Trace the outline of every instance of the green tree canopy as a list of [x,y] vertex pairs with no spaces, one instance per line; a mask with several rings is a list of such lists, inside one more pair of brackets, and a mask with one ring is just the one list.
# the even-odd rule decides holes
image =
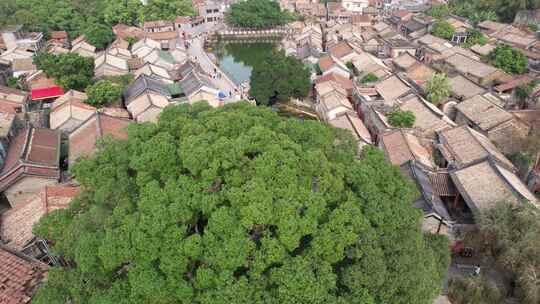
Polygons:
[[361,78],[360,82],[363,83],[369,83],[377,81],[379,78],[375,75],[371,73],[369,73],[367,74]]
[[281,118],[269,109],[240,103],[212,110],[206,103],[166,107],[157,124],[134,124],[128,128],[129,140],[104,144],[95,158],[82,160],[72,171],[85,190],[73,201],[68,209],[56,211],[44,218],[33,231],[39,235],[55,241],[53,249],[75,263],[76,267],[51,269],[48,279],[35,298],[33,303],[199,303],[203,304],[258,303],[361,303],[430,304],[439,292],[448,261],[448,241],[437,237],[424,237],[419,224],[423,212],[410,207],[417,194],[411,182],[402,176],[399,169],[387,163],[383,154],[375,148],[365,148],[361,160],[356,160],[356,142],[347,132],[316,122]]
[[437,5],[433,5],[430,9],[429,8],[426,12],[427,15],[436,18],[440,18],[448,16],[451,12],[451,11],[448,5],[446,4],[441,4]]
[[274,51],[266,57],[264,61],[254,66],[250,81],[250,93],[256,100],[258,104],[268,105],[274,101],[288,101],[291,97],[296,98],[304,97],[308,95],[310,87],[310,70],[299,60],[291,56],[286,56],[283,51]]
[[466,48],[468,48],[472,46],[477,44],[481,45],[485,45],[488,41],[487,37],[484,36],[483,33],[476,29],[470,29],[468,33],[467,41],[462,46]]
[[113,32],[110,26],[97,24],[93,24],[88,27],[84,32],[85,37],[88,43],[94,46],[98,49],[104,49],[113,41],[115,37]]
[[452,303],[461,304],[483,304],[504,303],[504,298],[502,293],[494,283],[488,281],[481,277],[469,277],[471,278],[454,279],[449,282],[449,297],[452,301]]
[[99,107],[103,106],[107,104],[115,102],[120,99],[123,89],[122,87],[108,80],[101,80],[86,88],[86,93],[88,96],[87,103],[94,106]]
[[42,52],[35,55],[33,60],[37,67],[37,68],[42,70],[49,76],[55,78],[56,83],[66,90],[73,89],[83,91],[92,81],[94,74],[94,59],[83,57],[75,53],[71,53],[56,55]]
[[425,89],[428,100],[434,104],[438,105],[440,103],[445,100],[450,96],[451,92],[451,88],[449,80],[446,74],[442,73],[435,73],[431,79],[427,81]]
[[501,202],[494,207],[480,214],[479,220],[481,243],[487,245],[484,255],[487,257],[493,257],[496,263],[508,271],[515,280],[517,286],[521,292],[516,293],[522,295],[520,303],[533,304],[540,302],[540,284],[536,278],[537,274],[540,270],[540,217],[539,210],[534,206],[528,203],[513,204]]
[[521,52],[511,47],[512,46],[501,44],[503,45],[499,45],[488,54],[487,58],[492,65],[503,70],[508,73],[513,74],[524,74],[527,70],[527,66],[528,60],[526,56]]
[[108,1],[103,13],[104,17],[104,21],[108,24],[113,25],[120,23],[131,25],[137,25],[143,8],[143,6],[140,0],[125,0],[121,1]]
[[409,111],[405,111],[398,109],[391,112],[387,115],[389,124],[394,127],[399,128],[409,128],[413,127],[415,120],[415,116],[413,112]]
[[124,23],[132,25],[137,25],[145,21],[164,19],[172,20],[177,16],[195,14],[190,1],[186,0],[148,0],[148,4],[143,6],[139,0],[1,0],[0,5],[0,26],[7,25],[22,24],[28,31],[41,31],[45,33],[55,30],[66,30],[72,38],[76,37],[82,34],[89,34],[89,29],[105,25],[109,27],[119,23]]
[[436,23],[433,27],[431,32],[433,35],[444,39],[451,40],[455,31],[454,27],[448,22],[444,20],[441,20]]
[[271,0],[246,0],[233,4],[230,9],[227,20],[234,26],[249,28],[269,28],[285,24],[293,20],[293,18],[290,13],[286,11],[282,11],[278,2]]
[[194,16],[195,12],[189,0],[148,0],[147,4],[142,7],[142,13],[144,20],[140,21],[167,20],[174,20],[178,16]]

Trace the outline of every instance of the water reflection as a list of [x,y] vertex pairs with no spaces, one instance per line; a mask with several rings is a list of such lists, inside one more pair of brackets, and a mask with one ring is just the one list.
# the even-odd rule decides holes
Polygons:
[[269,55],[276,47],[275,43],[260,42],[248,43],[228,43],[220,42],[213,47],[212,51],[217,57],[219,66],[236,84],[249,83],[252,70],[257,64],[263,61],[265,57]]

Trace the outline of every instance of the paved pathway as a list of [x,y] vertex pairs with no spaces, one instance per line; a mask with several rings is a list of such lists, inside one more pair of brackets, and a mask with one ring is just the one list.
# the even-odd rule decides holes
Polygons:
[[[188,51],[189,56],[193,58],[195,62],[199,63],[199,64],[203,71],[209,75],[214,75],[218,74],[222,77],[217,77],[217,76],[212,79],[214,85],[221,91],[227,95],[226,101],[232,101],[240,99],[240,88],[216,65],[212,61],[204,50],[202,37],[195,37],[189,40],[190,45],[187,51]],[[229,92],[231,92],[233,96],[229,97]]]

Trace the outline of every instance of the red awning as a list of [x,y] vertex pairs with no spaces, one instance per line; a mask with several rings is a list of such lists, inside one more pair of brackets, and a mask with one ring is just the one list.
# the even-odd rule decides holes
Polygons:
[[41,88],[32,90],[31,93],[32,100],[35,101],[58,97],[63,95],[64,91],[61,87],[57,86],[52,86],[54,87]]

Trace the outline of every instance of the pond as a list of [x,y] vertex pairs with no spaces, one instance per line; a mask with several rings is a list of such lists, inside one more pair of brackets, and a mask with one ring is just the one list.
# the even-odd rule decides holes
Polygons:
[[[238,85],[245,83],[249,84],[250,79],[253,68],[264,60],[273,50],[277,48],[278,41],[274,42],[237,42],[239,41],[227,42],[222,41],[213,45],[209,50],[217,59],[218,65],[222,71],[228,75],[230,79]],[[284,117],[295,117],[304,120],[308,120],[317,119],[315,115],[311,114],[309,109],[295,108],[292,104],[286,103],[273,105],[272,109],[280,115]]]
[[232,43],[220,42],[213,46],[211,50],[218,60],[218,65],[235,83],[239,85],[246,82],[249,83],[250,77],[254,66],[263,61],[265,57],[275,49],[277,45],[276,43],[262,42],[241,42],[243,43],[236,42]]

